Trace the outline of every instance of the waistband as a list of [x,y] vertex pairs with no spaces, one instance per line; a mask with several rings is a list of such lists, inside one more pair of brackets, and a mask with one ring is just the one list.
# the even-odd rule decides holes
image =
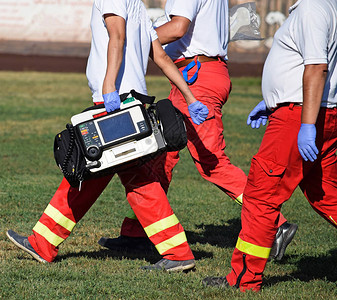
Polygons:
[[298,106],[302,106],[302,103],[290,102],[285,102],[283,103],[279,103],[277,106],[277,108],[287,106],[292,106],[290,107]]
[[218,60],[225,62],[223,59],[217,56],[213,57],[209,57],[204,55],[196,55],[196,56],[183,59],[184,60],[180,60],[176,62],[175,61],[175,65],[179,68],[186,66],[196,58],[200,63],[212,61],[220,61]]
[[[285,102],[283,103],[279,103],[273,110],[272,108],[272,112],[273,112],[279,108],[282,107],[289,107],[290,110],[291,108],[291,110],[295,107],[300,107],[304,105],[302,103],[290,102]],[[332,109],[336,110],[337,109],[337,105],[333,107],[322,107],[321,105],[320,109]]]
[[302,103],[290,102],[284,102],[282,103],[276,104],[278,105],[274,108],[270,110],[273,112],[275,111],[279,108],[284,107],[290,107],[288,108],[292,110],[295,106],[298,107],[302,106]]

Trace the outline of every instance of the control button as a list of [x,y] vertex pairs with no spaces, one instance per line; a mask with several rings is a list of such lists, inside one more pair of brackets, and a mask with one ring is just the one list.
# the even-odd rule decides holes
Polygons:
[[147,126],[145,122],[146,121],[141,121],[137,123],[138,127],[141,133],[142,132],[147,130]]
[[147,138],[145,141],[146,144],[148,145],[152,144],[152,139],[151,138]]
[[94,145],[87,147],[87,155],[89,160],[98,160],[101,156],[101,152],[99,148],[95,145]]

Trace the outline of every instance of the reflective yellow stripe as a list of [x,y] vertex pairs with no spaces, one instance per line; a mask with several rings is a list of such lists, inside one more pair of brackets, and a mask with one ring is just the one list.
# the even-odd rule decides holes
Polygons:
[[160,254],[162,254],[170,249],[180,245],[187,241],[187,239],[184,231],[180,233],[167,240],[156,245],[156,248]]
[[37,222],[33,229],[33,230],[42,236],[50,243],[54,246],[56,247],[61,244],[64,240],[64,239],[53,233],[48,227],[43,224],[39,222]]
[[235,200],[235,202],[241,206],[242,206],[242,198],[243,194],[239,195]]
[[269,258],[269,253],[270,255],[271,248],[268,248],[255,245],[244,241],[239,238],[236,245],[236,248],[242,252],[243,252],[247,254],[262,258],[266,259]]
[[333,216],[329,216],[329,217],[335,224],[336,225],[337,225],[336,221],[331,217]]
[[132,209],[131,209],[127,212],[126,217],[132,219],[137,220],[137,218],[135,214]]
[[45,210],[44,213],[54,220],[55,222],[63,227],[69,231],[72,231],[76,223],[71,220],[63,215],[62,213],[51,205],[49,204]]
[[149,237],[150,237],[158,233],[159,232],[171,227],[179,223],[179,221],[175,215],[173,213],[172,215],[168,217],[154,223],[144,228],[145,231],[148,236]]

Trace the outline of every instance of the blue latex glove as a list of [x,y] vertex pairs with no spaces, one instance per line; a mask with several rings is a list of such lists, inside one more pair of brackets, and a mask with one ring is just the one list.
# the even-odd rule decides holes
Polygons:
[[107,94],[103,94],[104,104],[107,112],[111,112],[120,108],[121,101],[118,93],[117,90],[115,91]]
[[248,116],[247,121],[247,125],[249,125],[253,128],[259,128],[261,124],[261,122],[264,127],[267,123],[268,119],[269,116],[272,112],[267,108],[265,103],[263,99],[262,101],[258,103],[254,109],[252,110]]
[[298,134],[298,140],[297,142],[299,151],[303,159],[306,161],[310,160],[312,162],[317,159],[317,155],[319,152],[315,144],[316,134],[316,128],[314,124],[306,124],[302,123]]
[[209,111],[206,105],[205,105],[199,101],[195,101],[197,102],[194,102],[188,106],[188,110],[192,119],[192,120],[195,124],[199,125],[204,122],[208,115]]

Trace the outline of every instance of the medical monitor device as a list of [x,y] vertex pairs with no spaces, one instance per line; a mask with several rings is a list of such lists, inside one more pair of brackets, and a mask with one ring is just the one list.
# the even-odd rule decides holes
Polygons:
[[86,160],[90,172],[98,172],[135,160],[151,155],[165,148],[165,142],[161,132],[158,127],[158,123],[154,116],[149,115],[140,101],[131,97],[121,103],[120,109],[111,113],[107,113],[105,108],[92,109],[73,116],[71,122],[75,129],[76,136]]

